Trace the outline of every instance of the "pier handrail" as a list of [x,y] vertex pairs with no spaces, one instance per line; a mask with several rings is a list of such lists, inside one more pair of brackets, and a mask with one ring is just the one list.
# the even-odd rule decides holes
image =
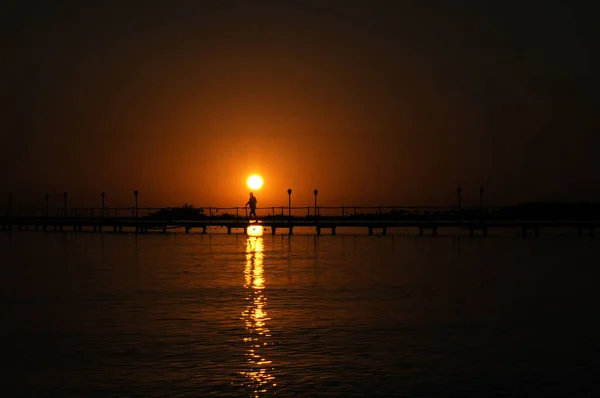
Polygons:
[[[317,218],[321,219],[332,218],[383,217],[415,217],[459,215],[463,216],[476,215],[480,217],[483,213],[489,216],[499,211],[502,207],[489,207],[469,206],[459,208],[455,206],[355,206],[351,205],[339,206],[285,206],[278,206],[256,207],[259,218],[287,217],[296,218]],[[51,218],[98,219],[111,219],[145,217],[164,209],[185,209],[181,207],[140,207],[130,206],[128,207],[77,207],[15,208],[11,209],[10,218]],[[208,219],[228,217],[247,218],[248,208],[244,206],[214,207],[210,206],[190,207]],[[9,217],[8,211],[3,217]]]

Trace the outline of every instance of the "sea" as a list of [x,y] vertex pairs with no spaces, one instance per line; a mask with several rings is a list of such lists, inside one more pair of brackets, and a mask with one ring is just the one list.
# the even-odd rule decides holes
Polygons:
[[369,236],[361,232],[317,236],[313,233],[265,233],[258,226],[247,233],[120,233],[0,232],[0,291],[2,320],[0,330],[2,397],[339,397],[499,397],[503,396],[587,397],[600,396],[600,238],[562,234],[523,237],[519,234],[476,237],[451,235],[423,236],[407,233]]

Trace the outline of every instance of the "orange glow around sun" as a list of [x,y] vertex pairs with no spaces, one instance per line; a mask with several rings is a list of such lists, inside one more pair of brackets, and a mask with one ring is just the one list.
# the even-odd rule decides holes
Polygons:
[[250,189],[257,190],[261,188],[263,184],[263,180],[261,176],[257,175],[253,175],[247,178],[247,184]]

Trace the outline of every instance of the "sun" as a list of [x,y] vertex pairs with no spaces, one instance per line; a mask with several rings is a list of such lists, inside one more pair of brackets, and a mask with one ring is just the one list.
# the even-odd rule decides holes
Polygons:
[[257,175],[253,175],[247,178],[247,184],[250,189],[257,190],[261,188],[263,184],[263,180],[261,176]]

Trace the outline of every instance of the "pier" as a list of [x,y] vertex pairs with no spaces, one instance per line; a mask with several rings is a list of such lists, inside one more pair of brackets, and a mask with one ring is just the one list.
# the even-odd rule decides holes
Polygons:
[[544,230],[559,229],[567,233],[592,236],[600,223],[597,217],[544,218],[507,211],[501,208],[495,208],[407,207],[358,207],[350,206],[328,207],[280,207],[258,208],[258,222],[248,220],[245,207],[222,208],[211,207],[199,209],[198,216],[191,218],[173,218],[156,216],[158,208],[69,208],[65,207],[52,209],[13,209],[0,217],[0,230],[9,231],[29,230],[52,232],[132,233],[167,232],[173,230],[180,230],[186,233],[211,233],[217,227],[229,233],[247,233],[248,228],[254,225],[261,225],[266,233],[274,234],[278,231],[292,235],[299,227],[309,227],[316,235],[327,234],[335,235],[340,228],[361,229],[369,234],[387,235],[392,228],[410,228],[417,235],[438,235],[438,231],[443,229],[457,233],[468,232],[469,236],[487,236],[490,229],[502,229],[526,236],[540,236]]

